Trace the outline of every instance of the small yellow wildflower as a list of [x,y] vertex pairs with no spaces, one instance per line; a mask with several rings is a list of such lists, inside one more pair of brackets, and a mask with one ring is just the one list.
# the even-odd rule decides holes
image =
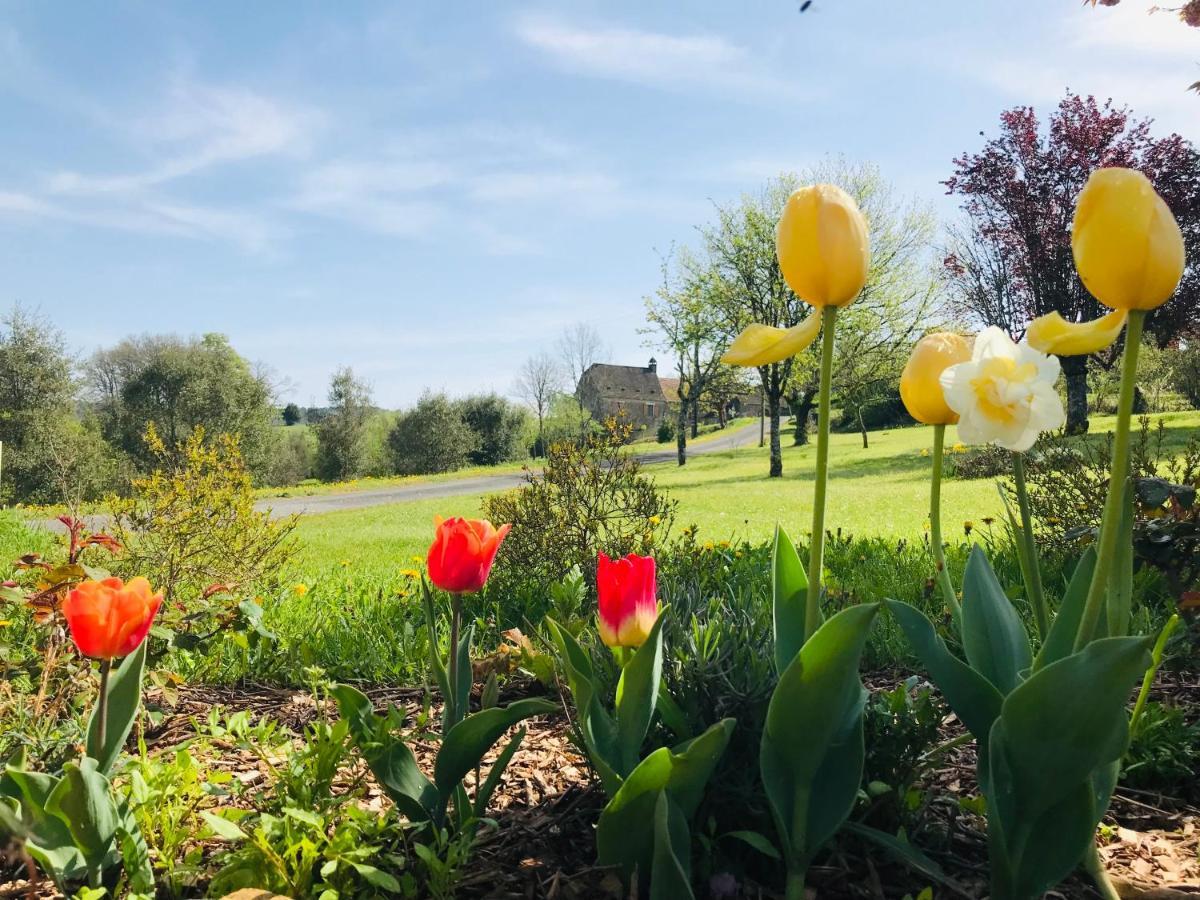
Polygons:
[[719,546],[723,549],[727,549],[730,547],[730,543],[727,539],[719,543]]
[[351,560],[347,559],[342,559],[339,564],[343,567],[347,567],[351,564]]
[[927,457],[931,454],[928,448],[922,448],[919,454],[923,457]]
[[661,522],[661,517],[657,515],[653,515],[649,517],[648,521],[651,526],[658,526]]
[[400,576],[412,579],[419,579],[421,573],[415,569],[407,568],[400,571]]
[[304,597],[309,591],[309,587],[303,583],[298,583],[293,586],[292,593],[298,597]]
[[965,534],[969,536],[975,527],[975,523],[969,520],[963,522],[963,527]]
[[967,452],[967,448],[964,444],[960,442],[956,442],[951,449],[953,453],[963,453]]
[[706,541],[703,545],[703,549],[706,551],[713,551],[715,544],[711,541]]
[[415,555],[410,558],[412,562],[418,565],[423,565],[425,562],[425,558],[419,555]]

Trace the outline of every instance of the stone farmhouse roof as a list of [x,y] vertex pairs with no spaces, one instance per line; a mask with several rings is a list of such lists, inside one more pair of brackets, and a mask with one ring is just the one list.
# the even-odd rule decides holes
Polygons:
[[645,367],[616,365],[597,363],[587,369],[582,380],[588,383],[591,389],[606,399],[636,401],[663,402],[667,399],[659,379],[655,362],[651,359],[651,364]]

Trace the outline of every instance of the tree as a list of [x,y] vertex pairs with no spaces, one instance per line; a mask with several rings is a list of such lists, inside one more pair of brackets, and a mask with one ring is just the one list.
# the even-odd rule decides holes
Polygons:
[[[1071,322],[1095,318],[1105,312],[1083,286],[1074,268],[1069,234],[1076,197],[1093,170],[1111,165],[1141,169],[1156,186],[1180,222],[1190,263],[1175,297],[1149,317],[1147,330],[1161,347],[1200,329],[1200,157],[1194,147],[1176,134],[1158,140],[1151,136],[1148,121],[1132,119],[1129,109],[1068,93],[1050,116],[1044,131],[1032,107],[1018,107],[1002,112],[1000,136],[988,139],[981,151],[954,159],[954,173],[945,183],[950,193],[959,196],[971,226],[965,235],[973,250],[950,259],[950,273],[961,272],[965,283],[958,296],[982,321],[989,319],[1018,338],[1031,318],[1056,311]],[[1062,357],[1067,393],[1067,430],[1073,433],[1087,430],[1087,357]]]
[[290,427],[299,423],[302,418],[302,414],[298,406],[294,403],[289,403],[282,409],[282,418],[285,425]]
[[342,366],[332,376],[328,397],[330,409],[328,414],[317,427],[318,448],[317,471],[322,479],[332,481],[350,479],[360,474],[364,455],[364,436],[368,420],[374,411],[370,386],[355,376],[351,368]]
[[0,441],[3,445],[2,468],[0,472],[7,484],[0,483],[0,497],[12,497],[23,502],[60,500],[55,474],[59,458],[67,452],[75,388],[71,363],[61,333],[42,317],[27,312],[18,306],[12,309],[0,323]]
[[541,352],[526,359],[518,373],[513,393],[534,411],[537,421],[537,442],[534,449],[534,456],[544,456],[546,451],[545,432],[545,420],[555,396],[562,391],[563,373],[561,366],[555,359],[545,352]]
[[414,409],[400,415],[387,440],[393,456],[395,470],[400,474],[427,474],[453,471],[465,466],[471,454],[478,449],[479,439],[465,421],[459,405],[452,402],[443,394],[426,393],[420,399]]
[[87,367],[89,392],[106,438],[144,468],[157,462],[144,440],[147,425],[153,422],[169,454],[177,453],[198,426],[212,439],[221,434],[237,435],[242,454],[250,471],[261,478],[268,466],[272,443],[273,387],[265,374],[237,353],[224,335],[213,333],[194,340],[168,335],[134,337],[93,355]]
[[580,415],[581,420],[587,419],[583,398],[579,389],[582,378],[586,371],[606,354],[607,348],[597,330],[591,324],[580,322],[565,329],[560,336],[558,343],[559,354],[565,370],[570,378]]
[[523,441],[528,421],[526,411],[495,394],[466,397],[458,403],[459,411],[467,426],[476,436],[476,445],[468,454],[469,461],[475,465],[493,465],[518,459],[526,455]]
[[720,359],[731,336],[728,329],[730,321],[712,296],[718,280],[689,251],[683,250],[676,254],[670,254],[662,260],[662,283],[655,295],[646,299],[647,318],[662,347],[674,356],[679,377],[676,434],[678,465],[685,465],[688,421],[690,415],[693,439],[697,435],[701,401],[715,375],[721,368]]

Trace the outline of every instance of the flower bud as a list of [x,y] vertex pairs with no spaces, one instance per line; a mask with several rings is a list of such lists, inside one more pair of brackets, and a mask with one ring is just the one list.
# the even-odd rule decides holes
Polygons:
[[789,197],[777,226],[776,236],[777,256],[784,279],[799,298],[815,307],[848,305],[862,291],[871,264],[867,222],[853,199],[843,190],[833,185],[819,184],[798,189]]
[[971,344],[960,335],[944,332],[926,335],[915,345],[902,373],[900,381],[900,393],[905,406],[914,419],[925,424],[938,425],[955,424],[960,417],[947,405],[940,379],[942,372],[952,365],[968,361],[971,357]]

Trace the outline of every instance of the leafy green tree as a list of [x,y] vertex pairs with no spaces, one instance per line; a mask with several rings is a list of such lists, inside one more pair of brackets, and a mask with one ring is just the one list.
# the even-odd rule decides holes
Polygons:
[[261,479],[268,467],[272,447],[273,387],[268,377],[236,352],[224,335],[212,333],[195,340],[168,335],[127,338],[114,347],[95,353],[87,367],[88,383],[104,436],[115,446],[127,453],[142,470],[157,462],[144,441],[145,428],[153,422],[169,453],[177,453],[198,426],[212,439],[221,434],[237,435],[248,470]]
[[404,413],[398,418],[388,438],[396,473],[401,474],[425,474],[453,471],[466,465],[471,456],[479,448],[479,438],[464,419],[461,407],[442,394],[425,393],[412,410]]
[[527,455],[524,439],[529,423],[526,411],[495,394],[468,396],[459,402],[462,418],[477,437],[477,445],[468,455],[470,462],[476,465],[493,465],[522,458]]
[[298,406],[294,403],[288,403],[283,409],[281,414],[283,421],[286,426],[292,426],[300,423],[302,418],[302,414]]
[[370,387],[367,383],[357,378],[350,367],[341,367],[332,376],[328,397],[330,407],[328,413],[317,426],[318,449],[317,466],[318,476],[327,481],[345,480],[362,474],[366,447],[365,438],[368,421],[374,412]]

